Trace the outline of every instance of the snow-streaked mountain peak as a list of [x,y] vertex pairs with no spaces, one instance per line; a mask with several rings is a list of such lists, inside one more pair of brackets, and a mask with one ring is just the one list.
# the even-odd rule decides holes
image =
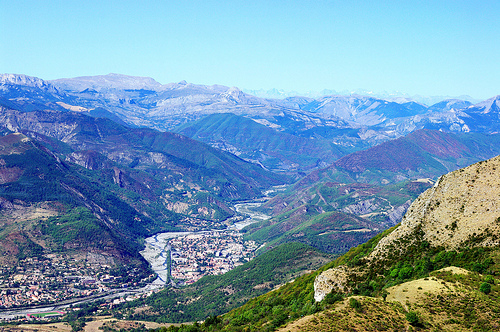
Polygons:
[[162,84],[149,77],[141,77],[124,75],[120,74],[111,73],[106,75],[91,76],[87,76],[72,78],[64,78],[51,81],[54,85],[58,86],[65,90],[76,91],[82,91],[86,89],[92,89],[98,91],[109,89],[118,90],[151,90],[155,91],[162,88]]

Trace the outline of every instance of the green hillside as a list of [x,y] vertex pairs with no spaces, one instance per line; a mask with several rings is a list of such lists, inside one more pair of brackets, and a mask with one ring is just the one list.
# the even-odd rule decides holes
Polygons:
[[369,221],[350,214],[338,212],[325,212],[321,213],[317,206],[312,205],[310,206],[306,205],[296,209],[265,221],[250,225],[246,228],[245,240],[253,240],[266,245],[262,251],[275,247],[283,243],[298,241],[312,246],[320,250],[331,253],[340,254],[346,252],[350,248],[366,241],[379,232],[378,227]]
[[[273,218],[248,226],[246,238],[254,240],[269,247],[291,241],[299,241],[328,252],[343,253],[353,246],[363,243],[382,230],[393,226],[400,221],[409,205],[422,192],[432,186],[434,180],[449,171],[493,156],[500,152],[500,135],[469,134],[465,135],[453,134],[430,130],[419,130],[405,137],[383,143],[374,147],[344,156],[327,168],[313,171],[288,189],[272,198],[260,208]],[[344,227],[345,220],[349,220],[348,227]]]
[[[20,134],[10,134],[0,138],[0,205],[0,260],[3,266],[2,277],[6,280],[11,276],[21,272],[34,259],[42,262],[48,260],[65,264],[79,264],[93,271],[99,271],[104,261],[108,267],[108,273],[122,277],[122,282],[128,280],[137,281],[147,276],[150,272],[148,264],[140,255],[139,239],[154,230],[164,229],[169,226],[154,221],[140,214],[108,188],[112,185],[101,178],[85,176],[85,169],[62,161],[41,145]],[[63,265],[51,266],[55,273],[63,273]]]
[[294,241],[302,242],[324,251],[339,254],[345,253],[352,247],[365,242],[381,231],[394,225],[401,218],[410,202],[414,200],[420,193],[432,185],[428,182],[406,181],[393,185],[381,186],[367,184],[351,183],[346,184],[328,181],[326,177],[309,187],[304,187],[299,183],[289,191],[275,197],[263,205],[262,210],[275,215],[271,218],[251,225],[245,228],[245,239],[254,240],[270,248],[278,244]]
[[[165,209],[183,214],[206,207],[207,200],[201,201],[190,198],[200,192],[211,195],[214,209],[235,200],[250,199],[261,196],[263,191],[271,186],[283,184],[290,180],[286,177],[264,170],[261,166],[247,162],[242,159],[181,135],[142,128],[128,128],[115,123],[108,119],[96,118],[73,112],[37,111],[28,113],[2,108],[0,114],[7,119],[4,126],[9,125],[42,143],[61,158],[93,170],[98,169],[107,174],[119,186],[150,198],[161,196],[161,200],[154,199]],[[211,210],[205,215],[191,215],[195,218],[210,219]],[[222,220],[229,216],[218,214]],[[130,199],[129,204],[135,203]]]
[[[139,320],[153,320],[159,322],[181,322],[202,320],[208,317],[225,313],[232,309],[240,306],[250,299],[265,293],[309,271],[317,268],[330,260],[332,256],[320,252],[306,245],[299,243],[290,243],[280,246],[222,275],[216,276],[206,276],[192,285],[176,289],[168,288],[145,299],[133,302],[120,310],[121,314],[130,319]],[[128,310],[127,307],[134,308],[146,305],[148,309],[137,314],[133,314],[134,310]]]
[[245,117],[229,113],[223,114],[212,114],[202,119],[185,124],[174,129],[174,131],[195,139],[221,148],[237,154],[241,158],[259,162],[267,168],[274,171],[306,171],[320,166],[329,164],[347,153],[326,139],[313,139],[294,135],[278,131]]

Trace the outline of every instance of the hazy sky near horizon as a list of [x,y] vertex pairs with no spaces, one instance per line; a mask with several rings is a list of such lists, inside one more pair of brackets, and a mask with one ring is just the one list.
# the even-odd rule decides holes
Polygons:
[[314,1],[204,1],[192,0],[170,1],[93,1],[46,1],[0,0],[0,73],[26,74],[48,80],[52,79],[113,73],[151,77],[163,84],[184,80],[197,84],[237,86],[242,89],[268,89],[273,88],[303,92],[330,89],[341,91],[361,88],[377,92],[398,91],[414,95],[469,95],[475,98],[484,99],[500,94],[500,1],[355,1],[318,0]]

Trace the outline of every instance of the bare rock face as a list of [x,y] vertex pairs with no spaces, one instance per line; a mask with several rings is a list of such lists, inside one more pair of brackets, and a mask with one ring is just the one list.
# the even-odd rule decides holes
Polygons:
[[401,221],[404,215],[411,204],[411,200],[408,200],[402,205],[393,208],[388,214],[388,219],[391,226],[395,225]]
[[123,187],[122,178],[122,171],[116,167],[113,167],[113,171],[114,171],[113,175],[113,179],[114,183],[121,187]]
[[316,277],[314,284],[314,290],[315,292],[314,297],[317,302],[319,302],[323,300],[325,296],[334,290],[340,292],[346,291],[346,283],[348,274],[347,267],[341,265],[340,267],[329,269],[323,272]]
[[75,123],[67,123],[63,121],[58,121],[51,118],[51,114],[56,114],[60,113],[56,111],[34,112],[23,112],[0,107],[0,123],[2,123],[4,127],[12,131],[17,132],[22,130],[26,130],[52,137],[67,143],[67,142],[71,141],[72,137],[77,126]]
[[372,198],[370,199],[365,200],[355,203],[357,204],[352,204],[342,209],[345,212],[359,215],[366,214],[370,213],[374,211],[379,207],[378,204],[374,203],[376,199]]
[[93,170],[103,169],[105,164],[107,161],[105,157],[98,153],[94,151],[78,151],[72,153],[66,157],[66,160],[72,162],[88,169]]
[[410,235],[420,228],[424,235],[423,239],[433,246],[441,246],[448,249],[456,249],[472,237],[484,237],[478,245],[485,246],[498,245],[497,241],[493,239],[500,234],[500,176],[500,155],[489,160],[477,163],[465,168],[447,174],[441,177],[433,188],[429,189],[417,198],[409,208],[400,226],[393,232],[381,240],[370,255],[369,259],[375,259],[383,253],[396,240]]
[[316,301],[320,301],[330,292],[334,289],[341,292],[347,291],[347,279],[354,274],[363,274],[373,263],[383,261],[385,257],[397,250],[399,255],[404,255],[406,248],[398,244],[400,240],[405,239],[410,242],[418,238],[433,247],[442,247],[448,250],[457,249],[466,246],[499,246],[500,228],[500,156],[493,158],[447,174],[441,177],[434,186],[423,193],[412,203],[399,226],[392,232],[381,239],[371,253],[366,257],[367,265],[363,269],[342,266],[327,270],[317,276],[314,284]]
[[54,93],[59,93],[59,90],[55,86],[50,83],[39,78],[25,75],[13,74],[0,74],[0,85],[9,84],[23,86],[33,87],[37,88]]
[[8,209],[10,210],[14,209],[14,204],[8,200],[4,198],[0,197],[0,210],[4,210]]

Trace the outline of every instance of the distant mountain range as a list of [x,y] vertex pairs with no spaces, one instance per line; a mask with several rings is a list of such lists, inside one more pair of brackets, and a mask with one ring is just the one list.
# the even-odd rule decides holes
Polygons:
[[324,167],[346,154],[348,150],[325,139],[311,139],[276,130],[252,119],[230,113],[217,113],[172,129],[174,131],[200,141],[204,142],[221,149],[235,154],[244,159],[257,163],[270,170],[285,172],[304,171],[319,167]]
[[248,94],[267,99],[282,99],[290,97],[299,96],[309,97],[313,99],[331,95],[345,95],[343,96],[356,95],[369,96],[381,99],[392,101],[404,100],[413,101],[427,105],[433,105],[440,102],[448,100],[457,99],[467,101],[471,103],[476,103],[480,101],[467,95],[455,96],[433,96],[411,95],[397,91],[391,92],[381,91],[383,92],[376,92],[364,89],[346,90],[337,91],[330,89],[325,89],[318,91],[296,92],[298,91],[288,91],[281,89],[271,88],[273,89],[243,89],[242,91]]
[[[441,101],[430,106],[406,99],[382,99],[371,96],[353,95],[328,95],[315,98],[294,96],[281,99],[260,98],[244,93],[237,88],[217,85],[207,86],[181,82],[162,85],[151,78],[137,77],[114,74],[47,81],[23,75],[4,74],[0,76],[0,104],[8,108],[26,111],[51,109],[60,111],[71,110],[97,117],[106,117],[120,123],[138,127],[148,127],[161,130],[176,131],[239,155],[247,160],[260,163],[269,169],[288,172],[300,172],[327,165],[333,160],[317,147],[325,147],[336,157],[367,148],[388,140],[404,136],[418,129],[432,129],[455,133],[466,132],[497,133],[500,127],[498,106],[500,96],[475,104],[465,100],[454,99]],[[250,132],[245,134],[242,128],[236,134],[232,128],[234,118],[229,113],[249,119],[273,130],[263,130],[262,143],[250,145],[230,135],[256,136]],[[284,154],[271,156],[269,149],[273,148],[269,142],[284,139],[283,134],[293,135],[285,139],[301,146],[313,146],[308,157],[309,161]],[[217,115],[218,123],[213,132],[206,132],[207,122],[215,121],[213,117],[201,120],[207,116],[222,113],[233,119],[221,121],[221,115]],[[248,130],[255,132],[257,126],[247,126]]]

